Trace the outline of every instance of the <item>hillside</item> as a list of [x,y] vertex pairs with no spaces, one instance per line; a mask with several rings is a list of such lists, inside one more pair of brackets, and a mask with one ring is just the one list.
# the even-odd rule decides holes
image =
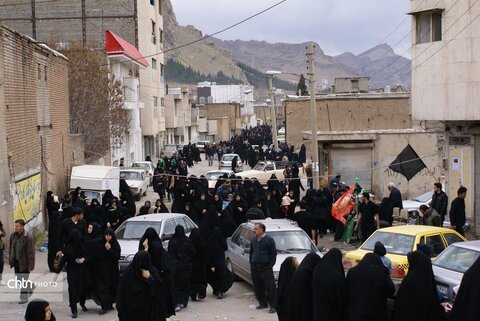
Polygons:
[[[189,77],[182,73],[183,79],[178,78],[179,74],[171,72],[171,68],[166,69],[168,80],[173,82],[194,81],[200,75],[215,77],[220,75],[220,79],[233,83],[240,82],[253,84],[256,88],[266,88],[266,79],[261,75],[267,70],[278,70],[288,73],[307,74],[307,65],[305,57],[307,43],[294,44],[282,43],[270,43],[263,41],[221,40],[213,37],[185,47],[166,52],[165,57],[166,62],[171,59],[192,70]],[[315,69],[317,84],[327,81],[330,86],[336,77],[362,76],[371,77],[370,84],[373,88],[399,84],[409,88],[411,83],[410,60],[395,54],[392,48],[386,44],[379,45],[358,55],[347,53],[336,56],[330,56],[325,54],[317,43],[315,53]],[[204,36],[201,31],[192,26],[180,26],[177,21],[170,0],[164,0],[164,49],[169,50],[196,40]],[[283,74],[278,77],[289,82],[276,82],[274,87],[291,90],[299,80],[296,76]]]

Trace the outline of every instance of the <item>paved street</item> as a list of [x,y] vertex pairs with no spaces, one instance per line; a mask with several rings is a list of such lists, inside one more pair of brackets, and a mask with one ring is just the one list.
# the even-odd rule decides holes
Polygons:
[[[207,298],[202,302],[190,302],[188,307],[169,320],[172,320],[258,320],[277,320],[276,314],[268,314],[266,310],[257,311],[253,308],[257,303],[253,294],[253,288],[247,283],[241,281],[235,283],[222,300],[219,300],[213,296],[211,288],[209,288]],[[0,320],[22,320],[27,306],[16,303],[6,303],[0,302]],[[78,320],[95,320],[97,321],[118,320],[116,311],[112,311],[104,315],[98,315],[99,307],[92,301],[87,301],[86,307],[92,310],[85,312],[79,311]],[[58,320],[70,320],[70,310],[68,304],[68,293],[65,286],[63,297],[63,302],[51,302],[51,307]],[[49,273],[47,267],[47,253],[43,253],[36,251],[36,268],[34,272],[39,273]],[[328,234],[321,240],[321,244],[328,249],[335,246],[345,250],[354,248],[350,245],[347,245],[333,241],[333,234]],[[198,176],[216,168],[215,166],[209,167],[206,161],[202,161],[190,169],[190,174],[194,174]],[[150,186],[147,195],[137,202],[137,211],[146,200],[150,200],[153,204],[158,196]],[[9,266],[5,266],[6,272]],[[171,203],[166,204],[169,208]],[[307,182],[303,182],[304,186]]]

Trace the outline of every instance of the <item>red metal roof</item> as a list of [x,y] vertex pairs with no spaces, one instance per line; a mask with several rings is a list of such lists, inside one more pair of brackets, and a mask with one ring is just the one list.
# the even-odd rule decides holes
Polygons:
[[150,66],[146,60],[135,47],[135,46],[123,39],[119,36],[112,32],[107,30],[106,33],[106,52],[108,56],[118,56],[122,55],[128,58],[134,62],[144,67]]

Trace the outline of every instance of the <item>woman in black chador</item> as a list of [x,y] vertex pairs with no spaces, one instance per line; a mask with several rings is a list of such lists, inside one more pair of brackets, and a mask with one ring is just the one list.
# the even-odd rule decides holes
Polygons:
[[451,315],[451,321],[471,321],[478,320],[478,304],[480,301],[480,256],[473,265],[464,273],[458,294],[456,297]]
[[194,301],[198,299],[204,299],[206,295],[207,280],[206,259],[206,246],[198,228],[194,228],[191,232],[189,237],[195,249],[195,255],[193,256],[192,267],[192,275],[190,287],[190,298]]
[[152,265],[149,253],[145,251],[138,251],[132,262],[128,267],[123,276],[119,288],[116,303],[116,307],[118,311],[119,321],[130,321],[134,320],[151,321],[165,321],[166,319],[161,302],[161,281],[156,268]]
[[175,289],[174,282],[175,264],[167,251],[163,247],[162,242],[158,234],[154,228],[150,227],[149,226],[140,240],[139,245],[139,251],[144,250],[149,253],[152,261],[152,265],[156,268],[162,282],[161,303],[165,312],[165,318],[175,314]]
[[177,225],[175,229],[175,233],[168,243],[168,251],[175,263],[175,277],[174,279],[175,283],[176,311],[179,311],[188,305],[192,267],[192,262],[195,251],[192,242],[185,234],[183,226]]
[[118,262],[120,255],[120,246],[116,238],[112,228],[107,228],[104,233],[102,238],[99,239],[96,243],[96,257],[93,264],[94,273],[98,291],[98,296],[101,306],[100,314],[104,314],[109,310],[114,310],[112,305],[115,301],[116,293],[119,279]]
[[285,318],[284,309],[284,302],[286,294],[286,290],[288,285],[289,284],[298,265],[298,262],[296,258],[292,256],[285,259],[282,263],[280,268],[278,280],[277,295],[277,306],[276,308],[279,321],[289,321]]
[[[359,263],[348,272],[347,277],[347,300],[348,304],[347,313],[347,321],[384,321],[388,320],[387,303],[387,298],[392,296],[395,291],[395,287],[388,273],[379,256],[374,253],[367,253]],[[413,304],[422,304],[420,301]]]
[[319,262],[315,268],[313,274],[313,321],[327,320],[336,321],[342,321],[345,319],[347,291],[345,275],[344,269],[342,263],[342,254],[340,250],[336,248],[331,248]]
[[313,305],[312,296],[313,290],[312,285],[313,275],[313,271],[320,258],[316,253],[311,252],[304,258],[294,273],[291,280],[287,286],[283,309],[285,320],[294,321],[299,321],[312,320]]
[[[421,321],[442,321],[442,308],[439,301],[431,261],[425,254],[419,251],[414,251],[407,254],[409,266],[408,273],[403,280],[396,295],[395,302],[395,321],[408,321],[412,320]],[[421,304],[412,304],[412,302],[419,303]]]
[[207,257],[207,265],[208,281],[213,290],[213,294],[222,300],[224,293],[228,290],[227,277],[227,271],[225,259],[225,252],[227,249],[227,244],[220,228],[219,227],[215,227],[212,232],[206,243]]

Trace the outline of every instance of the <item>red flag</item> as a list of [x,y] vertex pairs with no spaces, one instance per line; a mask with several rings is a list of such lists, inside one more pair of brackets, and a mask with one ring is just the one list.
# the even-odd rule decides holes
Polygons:
[[338,220],[344,224],[346,223],[345,217],[348,216],[354,207],[355,206],[355,202],[352,198],[352,196],[355,190],[356,185],[353,185],[350,189],[343,194],[334,204],[332,207],[332,217],[333,217],[337,220]]

